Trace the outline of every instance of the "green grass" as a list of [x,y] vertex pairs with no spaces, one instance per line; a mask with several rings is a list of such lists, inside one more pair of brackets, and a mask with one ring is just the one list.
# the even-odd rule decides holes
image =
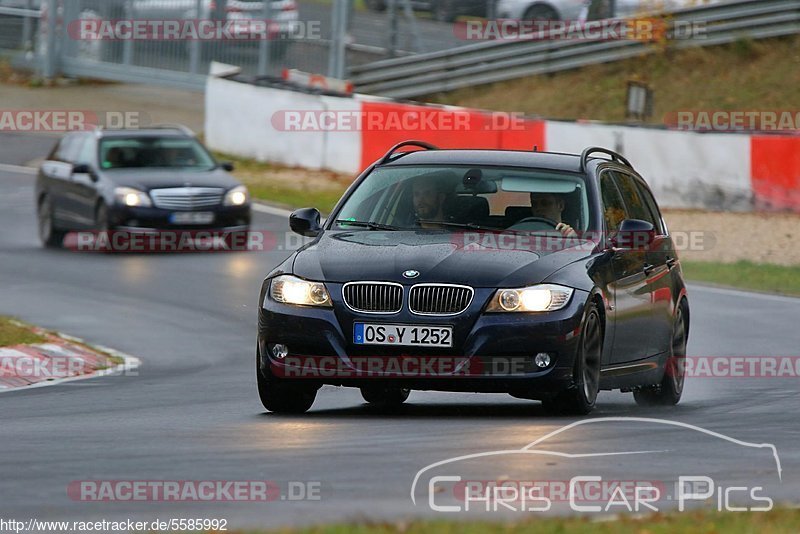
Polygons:
[[307,207],[314,207],[320,210],[324,214],[329,214],[340,198],[344,190],[337,192],[305,190],[301,190],[269,184],[254,184],[245,179],[244,181],[248,186],[253,198],[265,201],[291,209]]
[[220,161],[232,161],[235,165],[234,176],[247,186],[253,198],[288,208],[316,207],[324,214],[330,213],[354,177],[328,171],[316,171],[301,169],[294,169],[275,164],[259,162],[251,159],[238,157],[223,153],[215,152],[214,157]]
[[654,90],[654,115],[647,121],[652,124],[662,124],[666,114],[682,110],[766,110],[795,109],[797,105],[797,89],[800,84],[800,36],[752,41],[744,39],[728,45],[680,50],[663,49],[653,44],[655,53],[620,61],[551,74],[534,76],[486,85],[481,85],[430,96],[432,102],[508,112],[521,112],[553,119],[586,119],[617,122],[626,121],[626,93],[628,80],[646,81]]
[[43,337],[36,334],[27,326],[19,326],[15,320],[8,317],[0,316],[0,347],[11,346],[15,345],[40,343],[46,341]]
[[696,512],[659,514],[641,519],[624,518],[617,521],[591,521],[587,518],[559,518],[537,519],[511,524],[506,523],[429,521],[322,526],[303,529],[290,529],[266,531],[247,531],[253,534],[264,532],[290,534],[680,534],[684,533],[717,534],[784,534],[800,532],[800,509],[777,509],[770,512],[758,513],[734,513]]
[[693,262],[681,261],[685,277],[689,280],[704,282],[744,289],[800,296],[800,266],[782,266],[766,264],[758,264],[746,261],[729,264],[725,264],[713,262]]

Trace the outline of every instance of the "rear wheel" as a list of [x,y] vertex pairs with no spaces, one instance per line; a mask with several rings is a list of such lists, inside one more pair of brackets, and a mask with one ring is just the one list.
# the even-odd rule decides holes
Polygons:
[[310,388],[283,382],[268,370],[262,371],[260,367],[260,355],[257,349],[256,362],[256,372],[259,396],[262,404],[267,411],[280,414],[301,414],[307,412],[315,401],[317,390]]
[[49,197],[45,196],[40,202],[38,208],[38,224],[39,236],[43,246],[50,248],[58,248],[62,247],[65,234],[66,233],[54,227],[53,206]]
[[387,6],[385,0],[365,0],[365,4],[368,9],[372,11],[378,12],[382,12],[386,10]]
[[453,0],[435,0],[433,14],[436,21],[452,23],[457,19],[457,13],[456,13]]
[[401,388],[361,388],[361,394],[365,401],[378,407],[386,408],[397,407],[404,403],[408,398],[410,394],[410,390]]
[[588,308],[583,326],[573,374],[574,380],[574,385],[551,398],[543,401],[543,405],[546,411],[554,414],[577,415],[585,415],[591,412],[595,405],[599,390],[601,357],[602,353],[602,324],[596,302],[591,302]]
[[634,398],[637,404],[644,406],[655,406],[660,405],[664,406],[677,405],[681,399],[685,381],[685,370],[686,348],[688,337],[686,319],[688,315],[685,309],[685,301],[682,301],[676,311],[673,328],[669,357],[666,364],[664,376],[660,384],[634,391]]
[[538,4],[531,7],[525,12],[524,20],[535,21],[549,21],[560,20],[558,15],[550,6]]

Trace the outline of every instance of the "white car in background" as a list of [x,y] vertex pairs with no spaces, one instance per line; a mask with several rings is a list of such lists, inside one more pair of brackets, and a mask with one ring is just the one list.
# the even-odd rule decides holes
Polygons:
[[526,20],[594,20],[612,18],[624,18],[647,13],[669,11],[696,6],[719,3],[725,0],[499,0],[496,7],[497,17],[501,19]]

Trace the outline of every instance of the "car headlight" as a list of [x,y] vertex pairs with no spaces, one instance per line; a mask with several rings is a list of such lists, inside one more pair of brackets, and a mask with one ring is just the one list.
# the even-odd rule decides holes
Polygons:
[[224,201],[224,205],[229,206],[242,206],[250,202],[250,197],[248,189],[244,186],[237,186],[226,193]]
[[564,308],[568,303],[573,292],[573,288],[550,284],[543,284],[517,289],[500,289],[496,291],[489,304],[486,312],[539,312],[554,311]]
[[151,200],[147,193],[130,187],[117,187],[114,191],[114,195],[117,202],[123,205],[131,207],[148,207],[152,206]]
[[290,275],[281,275],[272,280],[270,288],[270,297],[277,302],[287,304],[307,306],[332,307],[331,299],[324,283],[307,281]]

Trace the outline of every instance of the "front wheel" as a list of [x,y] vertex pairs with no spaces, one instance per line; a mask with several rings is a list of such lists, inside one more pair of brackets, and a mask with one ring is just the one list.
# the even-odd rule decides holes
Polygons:
[[579,343],[573,375],[574,384],[569,388],[542,402],[546,411],[553,414],[568,415],[585,415],[591,412],[595,406],[599,389],[602,348],[602,323],[596,302],[591,302],[586,313]]
[[59,248],[63,246],[65,232],[56,229],[54,224],[53,209],[52,203],[49,197],[44,197],[39,204],[37,216],[38,222],[39,237],[43,245],[48,248]]
[[301,414],[307,412],[315,401],[317,390],[282,382],[279,378],[273,376],[269,370],[264,371],[260,370],[260,356],[257,350],[256,361],[256,371],[258,391],[262,405],[267,411],[279,414]]
[[408,398],[410,394],[410,390],[401,388],[361,388],[361,394],[364,400],[370,404],[378,407],[387,408],[397,407],[404,403]]
[[686,347],[688,338],[686,320],[687,314],[684,308],[685,303],[681,302],[676,311],[673,327],[669,357],[666,364],[664,376],[660,384],[634,391],[634,398],[637,404],[643,406],[670,406],[678,404],[682,396],[685,380]]

